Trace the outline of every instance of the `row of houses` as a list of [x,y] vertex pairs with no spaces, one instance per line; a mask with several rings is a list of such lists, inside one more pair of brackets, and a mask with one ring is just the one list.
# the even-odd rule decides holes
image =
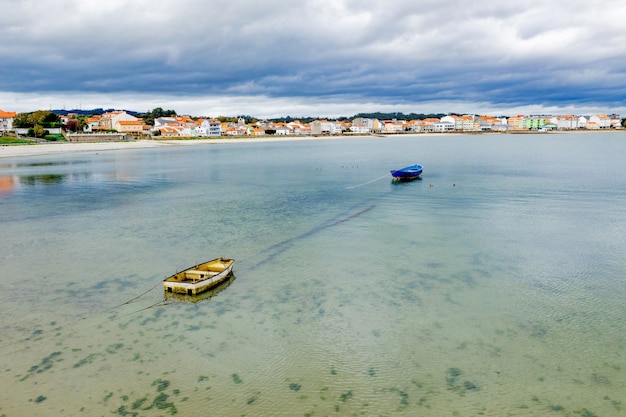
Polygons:
[[[146,124],[142,119],[121,110],[85,118],[84,132],[89,133],[112,131],[132,135],[158,135],[165,138],[182,137],[252,136],[273,135],[333,135],[349,133],[356,134],[442,133],[451,132],[476,132],[493,131],[498,132],[540,130],[614,129],[622,127],[622,121],[619,115],[603,115],[581,116],[566,115],[552,116],[533,116],[521,115],[501,118],[478,115],[449,115],[439,118],[430,118],[414,120],[380,120],[373,118],[356,118],[351,121],[321,120],[305,123],[299,121],[283,122],[260,121],[253,123],[247,123],[241,118],[234,122],[221,122],[214,118],[193,118],[189,116],[177,116],[156,118],[153,125]],[[0,131],[12,131],[12,121],[17,113],[0,111]],[[73,115],[61,116],[62,122],[66,125]]]
[[[403,121],[386,121],[382,123],[381,133],[422,132],[472,132],[491,131],[504,132],[508,131],[549,130],[568,130],[587,129],[592,130],[618,128],[622,127],[621,117],[617,115],[574,116],[570,115],[552,116],[529,116],[521,115],[505,118],[498,118],[490,116],[460,115],[449,115],[441,118],[428,118],[423,120]],[[366,125],[361,120],[359,125]]]

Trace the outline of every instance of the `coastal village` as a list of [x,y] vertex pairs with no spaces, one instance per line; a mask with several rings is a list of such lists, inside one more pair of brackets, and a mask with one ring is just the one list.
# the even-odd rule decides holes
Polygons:
[[[498,117],[479,115],[460,115],[452,114],[438,118],[434,117],[412,120],[402,120],[398,119],[384,120],[373,118],[358,117],[351,120],[315,120],[309,123],[304,123],[297,120],[287,122],[265,121],[246,122],[245,118],[239,118],[233,121],[221,121],[216,118],[198,118],[187,116],[156,117],[153,124],[147,124],[143,119],[123,110],[116,110],[81,118],[81,132],[71,132],[67,127],[80,116],[70,113],[58,115],[62,127],[46,128],[50,134],[62,135],[69,142],[120,140],[136,138],[174,139],[179,138],[254,137],[273,135],[278,136],[309,136],[353,134],[362,135],[378,134],[382,135],[407,133],[506,132],[517,133],[524,132],[623,129],[623,119],[618,115],[595,114],[586,116],[566,115],[518,115],[510,117]],[[28,128],[13,126],[17,113],[0,109],[0,135],[14,134],[18,136],[29,136]]]

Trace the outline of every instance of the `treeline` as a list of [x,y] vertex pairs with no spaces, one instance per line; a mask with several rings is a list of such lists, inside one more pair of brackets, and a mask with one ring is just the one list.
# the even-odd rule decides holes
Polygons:
[[[176,110],[165,110],[161,107],[157,107],[152,110],[145,113],[136,113],[136,117],[142,118],[145,123],[150,125],[154,125],[154,120],[161,117],[172,117],[177,116]],[[130,112],[127,113],[131,114]]]
[[439,119],[446,116],[448,114],[440,113],[432,114],[427,114],[419,113],[421,114],[413,113],[405,114],[401,112],[393,112],[389,113],[379,112],[373,112],[371,113],[359,113],[351,118],[364,118],[384,120],[394,120],[392,119],[401,120],[423,120],[429,118],[437,118]]
[[[244,119],[246,123],[253,123],[261,120],[265,120],[275,122],[282,122],[289,123],[297,120],[306,123],[310,123],[316,120],[322,119],[343,121],[358,118],[366,118],[384,120],[422,120],[428,118],[440,118],[448,115],[444,113],[432,113],[428,114],[420,113],[384,112],[363,112],[350,117],[330,117],[326,116],[306,117],[296,117],[288,116],[272,118],[258,118],[250,115],[228,116],[214,117],[222,122],[236,122],[239,118]],[[143,118],[147,124],[153,124],[154,119],[161,117],[170,117],[178,115],[175,110],[165,110],[161,107],[157,107],[150,111],[144,112],[140,112],[129,110],[124,110],[128,113],[137,117]],[[107,109],[98,108],[90,110],[53,110],[52,112],[59,115],[66,115],[72,113],[81,116],[101,115],[102,113],[113,111],[113,109]]]
[[13,121],[13,126],[17,128],[23,128],[28,129],[28,136],[33,137],[43,138],[51,135],[48,129],[64,127],[63,126],[58,115],[50,111],[40,110],[30,113],[23,113],[17,114]]

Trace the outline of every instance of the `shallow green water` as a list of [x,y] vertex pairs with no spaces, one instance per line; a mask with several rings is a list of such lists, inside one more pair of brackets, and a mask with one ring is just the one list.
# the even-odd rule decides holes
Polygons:
[[[626,134],[600,134],[409,137],[273,143],[204,145],[0,160],[0,175],[8,185],[0,196],[2,314],[0,348],[0,415],[17,416],[301,415],[430,416],[622,416],[626,411],[622,390],[626,383],[626,262],[622,254],[626,241]],[[160,280],[179,269],[220,255],[236,258],[234,281],[211,297],[195,303],[163,298]],[[425,165],[423,180],[393,185],[388,170],[415,163]]]

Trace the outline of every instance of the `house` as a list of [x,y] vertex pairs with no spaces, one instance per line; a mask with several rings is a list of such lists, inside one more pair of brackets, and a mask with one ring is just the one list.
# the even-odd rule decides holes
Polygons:
[[416,133],[420,133],[425,132],[425,124],[424,120],[416,119],[418,120],[412,120],[408,122],[408,130],[411,132]]
[[311,134],[311,130],[309,125],[305,124],[298,120],[295,120],[295,121],[287,123],[286,126],[292,131],[294,135],[309,135]]
[[124,111],[116,110],[118,111],[107,112],[102,114],[100,118],[99,124],[101,130],[115,130],[115,126],[118,122],[124,120],[129,121],[133,121],[140,120],[136,117],[131,115]]
[[83,128],[84,133],[85,132],[93,132],[101,129],[100,122],[101,117],[98,115],[94,115],[96,116],[87,117],[85,120],[85,124]]
[[159,117],[154,119],[154,130],[158,130],[163,127],[176,125],[177,124],[176,119],[175,117]]
[[618,129],[619,129],[623,128],[621,116],[617,115],[613,115],[609,116],[611,120],[611,122],[610,120],[611,128]]
[[196,124],[192,130],[192,136],[197,137],[210,137],[221,136],[221,123],[216,119],[199,119]]
[[[223,134],[227,136],[245,136],[249,134],[251,134],[250,133],[245,125],[243,126],[236,124],[224,123],[221,127]],[[264,129],[263,132],[264,134]]]
[[164,117],[156,118],[154,122],[154,130],[160,131],[161,136],[172,137],[188,137],[197,136],[198,128],[198,123],[189,116],[176,116],[174,117]]
[[462,116],[454,115],[449,115],[441,118],[441,122],[445,122],[454,124],[454,130],[459,131],[474,131],[479,129],[480,127],[479,125],[475,124],[473,116],[467,115]]
[[444,121],[442,117],[442,120],[433,124],[433,131],[439,133],[447,133],[455,131],[455,124],[449,121]]
[[533,116],[520,115],[516,116],[509,117],[507,122],[510,130],[535,130],[542,129],[549,121],[549,117],[545,116]]
[[145,124],[141,118],[136,120],[118,120],[112,128],[118,132],[123,133],[142,134],[140,133],[146,132],[150,130],[150,126]]
[[323,134],[329,135],[338,134],[342,133],[342,128],[340,124],[335,121],[321,120],[316,120],[311,123],[311,134],[314,135],[325,135]]
[[401,133],[405,131],[405,121],[403,120],[391,119],[393,120],[388,120],[383,122],[382,132],[385,133],[390,134]]
[[611,120],[609,116],[600,114],[601,115],[595,115],[590,117],[588,122],[596,125],[593,125],[598,129],[607,129],[611,127]]
[[474,119],[478,130],[483,131],[502,130],[500,125],[506,124],[502,120],[491,116],[478,116]]
[[349,129],[352,133],[359,134],[368,134],[372,133],[372,129],[366,125],[361,125],[352,123],[354,124]]
[[522,129],[520,127],[521,121],[524,116],[522,115],[515,115],[517,116],[512,116],[507,119],[507,124],[509,128],[509,130],[518,130]]
[[519,125],[521,129],[528,130],[535,130],[542,129],[546,123],[546,117],[542,116],[524,116],[520,121]]
[[292,133],[291,129],[283,123],[276,123],[271,126],[271,129],[275,130],[275,134],[278,135],[285,136],[287,135],[291,135]]
[[17,113],[15,112],[7,112],[0,109],[0,131],[5,132],[9,131],[13,129],[13,125],[12,124],[14,119],[17,115]]
[[162,126],[157,129],[163,138],[173,138],[178,137],[180,136],[180,132],[176,128],[169,126]]
[[434,118],[426,118],[423,120],[423,124],[424,132],[434,132],[434,128],[435,124],[439,123],[441,120],[433,117]]
[[382,126],[381,122],[377,119],[373,118],[356,118],[352,120],[352,124],[350,130],[356,133],[378,133],[382,130]]
[[248,131],[248,135],[253,136],[264,136],[265,134],[265,129],[260,127],[250,127],[252,128]]
[[580,118],[576,116],[568,115],[562,115],[560,116],[556,116],[552,117],[548,120],[549,124],[554,125],[557,130],[568,130],[579,129],[580,125]]

